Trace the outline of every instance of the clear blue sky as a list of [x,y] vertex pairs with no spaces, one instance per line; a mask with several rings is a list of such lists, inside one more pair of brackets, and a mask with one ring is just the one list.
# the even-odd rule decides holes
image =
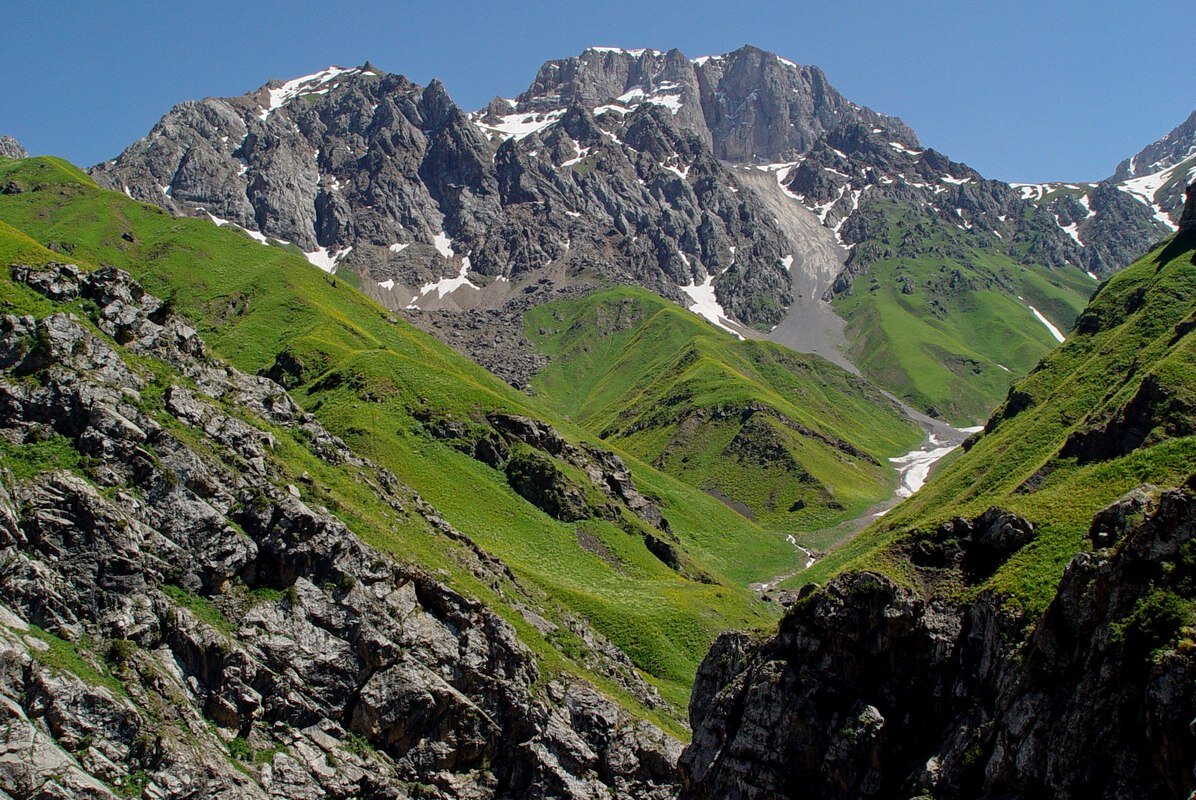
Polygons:
[[1191,39],[1196,12],[1192,0],[1153,2],[1149,0],[954,0],[704,2],[592,2],[508,0],[504,2],[293,2],[4,0],[0,15],[0,132],[15,135],[31,152],[61,155],[85,166],[113,156],[148,129],[172,104],[195,97],[241,94],[273,78],[291,78],[334,64],[353,65],[366,61],[422,83],[439,76],[457,103],[472,110],[496,95],[511,96],[527,86],[541,62],[595,45],[680,49],[691,57],[728,51],[748,42],[826,71],[832,83],[854,101],[905,119],[927,144],[996,178],[1012,181],[1093,180],[1107,176],[1118,162],[1181,122],[1196,106],[1196,50]]

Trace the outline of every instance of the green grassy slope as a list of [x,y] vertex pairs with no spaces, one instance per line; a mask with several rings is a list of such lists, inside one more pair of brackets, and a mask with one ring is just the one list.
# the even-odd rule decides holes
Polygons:
[[860,514],[866,507],[891,496],[895,475],[887,459],[914,448],[924,436],[894,405],[866,382],[815,356],[800,355],[771,342],[740,341],[643,288],[620,287],[531,309],[524,319],[527,336],[551,362],[534,380],[534,388],[559,412],[671,475],[723,499],[766,527],[789,533],[825,527]]
[[[877,230],[877,239],[861,244],[859,257],[868,262],[867,272],[854,278],[850,291],[835,298],[836,310],[846,319],[852,357],[863,373],[913,405],[962,427],[979,423],[999,403],[1012,381],[1028,372],[1057,342],[1026,306],[1033,305],[1066,335],[1096,283],[1077,269],[1059,272],[1029,268],[1012,259],[995,238],[993,248],[978,248],[970,234],[926,218],[913,208],[885,202],[873,207],[883,214],[885,230]],[[1014,254],[1022,243],[1008,245]]]
[[1094,513],[1143,483],[1163,488],[1179,484],[1196,469],[1196,248],[1196,236],[1172,240],[1115,275],[1100,287],[1067,342],[1049,354],[1030,375],[1016,384],[969,451],[938,473],[925,489],[864,532],[843,549],[813,567],[794,583],[819,581],[847,569],[879,569],[907,583],[918,581],[908,563],[898,555],[899,544],[914,529],[931,530],[936,524],[954,516],[973,517],[994,504],[1021,514],[1036,524],[1036,536],[982,585],[997,588],[1031,610],[1041,609],[1050,598],[1065,565],[1077,551]]
[[[55,158],[0,161],[0,221],[6,224],[0,232],[0,310],[9,313],[46,313],[45,304],[8,280],[7,263],[59,259],[87,267],[109,264],[124,268],[195,321],[213,352],[249,373],[280,365],[295,398],[358,452],[386,467],[430,501],[451,524],[510,566],[522,586],[537,598],[537,612],[557,621],[580,615],[625,651],[682,713],[695,668],[715,634],[729,627],[759,627],[772,614],[745,589],[746,584],[789,568],[798,558],[784,539],[741,517],[721,503],[628,456],[634,482],[665,514],[684,570],[671,569],[647,549],[643,523],[627,514],[561,523],[515,493],[503,474],[430,434],[426,419],[447,419],[480,426],[491,413],[521,414],[549,421],[569,441],[602,445],[592,435],[560,418],[427,335],[389,315],[342,280],[326,275],[283,248],[262,245],[202,220],[179,219],[96,186],[79,170]],[[337,513],[362,537],[439,573],[457,587],[482,599],[515,625],[548,666],[585,672],[587,648],[571,635],[543,635],[529,624],[502,592],[477,580],[426,527],[397,520],[363,485],[315,460],[296,444],[293,472],[309,472],[320,489],[319,501]]]

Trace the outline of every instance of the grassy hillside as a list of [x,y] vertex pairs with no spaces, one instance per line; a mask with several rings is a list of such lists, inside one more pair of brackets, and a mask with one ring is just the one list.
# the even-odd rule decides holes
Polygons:
[[[583,618],[627,653],[678,711],[683,711],[695,668],[715,634],[729,627],[755,627],[768,623],[771,612],[745,589],[746,584],[792,567],[798,557],[786,542],[704,494],[624,453],[636,486],[670,522],[665,532],[600,496],[582,472],[561,459],[526,448],[511,453],[512,462],[535,462],[569,491],[580,492],[583,517],[563,522],[522,497],[502,469],[490,466],[436,432],[460,427],[487,436],[495,414],[520,415],[547,421],[577,447],[607,446],[423,333],[394,318],[343,281],[323,273],[283,248],[268,246],[201,220],[179,219],[115,193],[100,190],[81,172],[59,159],[0,160],[0,266],[0,304],[6,313],[46,313],[46,304],[8,280],[7,263],[62,260],[88,267],[110,264],[121,267],[194,320],[214,353],[249,373],[273,369],[297,400],[358,452],[389,469],[431,503],[447,521],[511,568],[521,591],[486,585],[472,574],[460,545],[383,505],[348,469],[338,470],[319,462],[298,443],[282,452],[296,476],[307,472],[317,500],[334,511],[362,537],[442,575],[451,584],[483,600],[512,622],[549,668],[587,673],[618,696],[618,688],[594,673],[591,648],[565,626],[570,618]],[[525,606],[563,627],[546,635],[516,607]],[[659,555],[661,540],[677,555],[672,565]]]
[[738,340],[643,288],[619,287],[534,308],[525,317],[526,335],[551,362],[534,380],[534,387],[555,409],[599,436],[691,485],[715,495],[768,528],[788,533],[827,527],[860,514],[868,506],[891,497],[895,475],[887,459],[914,448],[924,436],[893,404],[866,382],[815,356],[801,355],[769,342]]
[[1058,342],[1028,307],[1033,306],[1066,335],[1096,283],[1077,269],[1065,273],[1027,268],[996,248],[977,248],[970,234],[919,214],[915,208],[887,203],[874,205],[885,220],[875,239],[861,244],[856,259],[868,262],[867,272],[854,278],[850,292],[837,296],[834,307],[846,319],[853,360],[866,375],[915,406],[963,427],[981,422],[1001,400],[1012,381],[1025,374]]
[[879,569],[908,584],[920,579],[900,553],[916,528],[926,532],[953,516],[972,517],[995,505],[1021,514],[1036,525],[1034,538],[980,584],[955,588],[966,595],[986,586],[998,588],[1030,610],[1040,610],[1049,599],[1066,563],[1077,552],[1094,513],[1143,483],[1163,488],[1181,483],[1196,467],[1196,237],[1190,235],[1172,240],[1115,275],[1100,287],[1066,343],[1050,353],[1029,376],[1017,383],[968,452],[937,474],[924,490],[865,531],[848,546],[803,574],[795,583],[818,581],[846,569]]

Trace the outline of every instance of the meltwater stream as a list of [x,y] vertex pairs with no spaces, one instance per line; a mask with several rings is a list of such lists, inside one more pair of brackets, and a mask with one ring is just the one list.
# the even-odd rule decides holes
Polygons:
[[[961,445],[966,438],[973,433],[983,430],[983,426],[963,428],[953,428],[940,424],[919,447],[903,455],[889,459],[897,467],[899,481],[892,498],[877,506],[871,508],[861,516],[837,526],[844,529],[844,540],[861,529],[868,523],[884,515],[902,500],[913,495],[924,485],[933,466],[944,457]],[[760,593],[772,592],[781,583],[816,563],[819,555],[800,545],[790,533],[786,538],[790,544],[805,556],[802,568],[773,578],[768,581],[752,584],[751,588]]]

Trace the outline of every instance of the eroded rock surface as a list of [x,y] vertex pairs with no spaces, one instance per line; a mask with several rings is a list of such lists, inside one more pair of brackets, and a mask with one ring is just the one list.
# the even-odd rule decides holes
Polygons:
[[[429,574],[366,544],[316,501],[318,487],[291,480],[271,453],[278,443],[268,427],[299,430],[319,458],[351,470],[400,513],[414,515],[453,541],[467,543],[479,578],[511,586],[515,578],[388,473],[355,455],[269,379],[246,375],[208,358],[194,328],[117,269],[83,273],[71,265],[13,269],[17,279],[53,300],[90,299],[98,310],[91,323],[65,312],[43,318],[0,316],[0,433],[11,447],[30,448],[71,440],[83,461],[20,477],[6,470],[0,477],[0,787],[9,798],[327,798],[674,797],[679,743],[585,684],[544,675],[509,623]],[[127,355],[160,359],[175,370],[151,374]],[[635,675],[624,659],[623,683],[633,692]]]
[[[1153,500],[1139,491],[1097,516],[1091,536],[1103,549],[1078,554],[1069,565],[1045,614],[1030,628],[988,591],[964,606],[925,598],[875,574],[846,574],[804,595],[783,620],[776,635],[757,643],[738,633],[721,636],[701,666],[690,707],[694,738],[681,759],[685,798],[838,798],[1187,797],[1196,785],[1196,670],[1187,611],[1196,578],[1196,476]],[[1017,517],[994,509],[976,520],[955,520],[928,539],[953,558],[965,560],[979,546],[989,555],[1027,536]]]

